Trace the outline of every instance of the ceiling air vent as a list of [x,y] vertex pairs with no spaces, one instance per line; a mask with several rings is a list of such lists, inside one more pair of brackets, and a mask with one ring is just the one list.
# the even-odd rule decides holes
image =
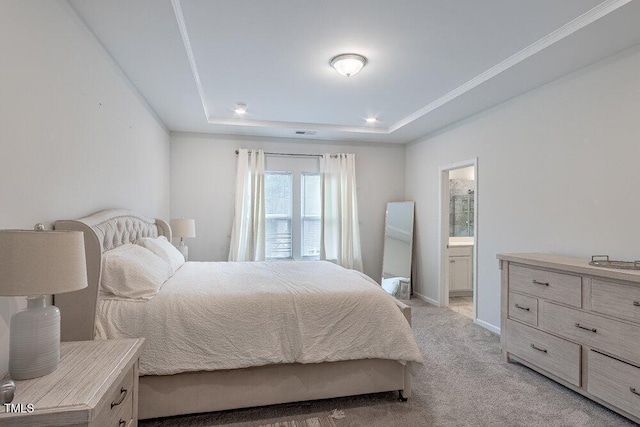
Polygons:
[[308,131],[298,130],[300,131],[295,131],[295,134],[298,135],[315,135],[316,133],[316,131]]

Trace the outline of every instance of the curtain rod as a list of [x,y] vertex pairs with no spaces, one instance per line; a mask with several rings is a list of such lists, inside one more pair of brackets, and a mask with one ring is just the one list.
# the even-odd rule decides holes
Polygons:
[[[280,156],[304,157],[323,157],[323,155],[321,154],[313,154],[291,153],[282,153],[268,152],[264,152],[265,155]],[[237,155],[239,154],[239,150],[235,150],[235,154]],[[337,155],[331,155],[332,159],[333,158],[337,157]]]

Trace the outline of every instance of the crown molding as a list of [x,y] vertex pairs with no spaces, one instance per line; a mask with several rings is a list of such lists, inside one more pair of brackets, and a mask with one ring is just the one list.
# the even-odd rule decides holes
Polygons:
[[236,126],[255,127],[273,127],[289,129],[325,131],[334,131],[356,133],[379,134],[389,134],[388,128],[384,127],[376,127],[354,126],[318,123],[296,122],[275,121],[227,118],[220,118],[210,117],[207,122],[211,124]]
[[201,81],[193,53],[183,14],[180,0],[171,0],[172,5],[185,50],[195,83],[198,91],[205,116],[208,120],[210,116],[204,94]]
[[550,33],[465,83],[417,111],[407,116],[389,127],[389,134],[424,116],[476,87],[510,68],[572,34],[623,6],[633,0],[607,0]]
[[565,38],[627,4],[633,0],[606,0],[588,11],[548,34],[446,94],[418,110],[410,114],[388,127],[379,127],[352,126],[331,124],[241,119],[215,117],[210,115],[188,34],[181,6],[181,0],[171,0],[177,22],[206,119],[209,124],[246,127],[266,127],[332,131],[338,132],[372,134],[390,134],[427,115],[431,112],[477,87],[485,82]]

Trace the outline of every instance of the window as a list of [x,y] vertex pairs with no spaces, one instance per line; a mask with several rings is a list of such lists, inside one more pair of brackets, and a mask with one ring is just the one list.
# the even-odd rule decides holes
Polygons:
[[320,174],[302,173],[302,193],[301,197],[302,203],[301,213],[302,235],[302,240],[301,255],[304,257],[319,257],[320,251],[321,211],[321,193]]
[[265,179],[266,260],[289,259],[318,259],[320,252],[321,200],[321,183],[318,171],[318,158],[303,158],[277,157],[267,157]]
[[292,174],[289,172],[265,172],[265,209],[266,259],[273,259],[292,258]]

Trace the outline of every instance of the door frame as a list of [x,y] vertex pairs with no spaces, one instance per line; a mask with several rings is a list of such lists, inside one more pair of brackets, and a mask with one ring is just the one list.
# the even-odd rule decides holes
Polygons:
[[443,166],[439,168],[440,192],[439,223],[439,239],[440,243],[438,256],[440,261],[438,274],[439,280],[439,307],[449,307],[449,264],[447,254],[447,249],[449,238],[449,209],[450,197],[449,174],[450,171],[467,167],[474,166],[474,172],[475,187],[474,196],[474,242],[472,258],[473,265],[472,269],[473,279],[473,317],[474,323],[477,319],[477,296],[478,260],[479,235],[478,218],[479,188],[478,157],[461,161]]

